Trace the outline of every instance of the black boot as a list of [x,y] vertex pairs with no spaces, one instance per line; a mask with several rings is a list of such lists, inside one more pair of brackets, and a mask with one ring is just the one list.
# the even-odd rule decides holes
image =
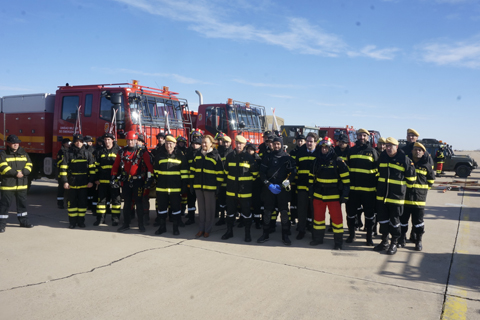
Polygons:
[[225,225],[226,224],[225,213],[225,208],[221,208],[220,211],[220,216],[219,220],[214,224],[217,226]]
[[355,232],[355,220],[357,219],[353,219],[347,218],[347,223],[349,231],[349,235],[346,240],[346,243],[351,243],[356,239]]
[[118,226],[119,222],[119,215],[117,214],[113,214],[112,217],[112,226]]
[[416,238],[417,234],[412,230],[410,235],[409,242],[414,243],[416,243]]
[[387,251],[387,254],[392,255],[394,255],[397,251],[398,238],[392,238],[390,245]]
[[76,227],[77,221],[77,217],[69,217],[69,227],[70,229],[74,229]]
[[184,226],[185,228],[185,223],[184,223],[182,218],[183,216],[184,215],[179,215],[178,220],[178,226],[183,228]]
[[173,235],[178,235],[180,234],[179,229],[179,221],[181,221],[181,217],[180,215],[176,215],[175,217],[174,215],[173,230]]
[[334,250],[342,250],[343,248],[343,233],[334,233]]
[[398,240],[398,247],[404,248],[406,245],[406,233],[402,233],[399,239]]
[[366,237],[366,245],[369,246],[374,246],[373,237],[373,232],[367,232]]
[[125,222],[121,227],[117,229],[118,232],[122,232],[126,231],[130,229],[129,226],[129,224],[125,224]]
[[325,229],[313,229],[312,234],[312,240],[310,243],[311,246],[316,246],[322,244],[323,244],[324,237],[325,233]]
[[422,251],[423,248],[422,243],[423,232],[418,232],[420,233],[416,233],[416,241],[415,250],[418,251]]
[[271,220],[269,224],[269,233],[275,233],[276,231],[276,220]]
[[159,228],[159,229],[155,231],[155,235],[160,235],[166,232],[166,216],[165,214],[161,216],[160,216],[158,220]]
[[382,251],[387,250],[389,246],[388,243],[388,234],[382,234],[382,239],[381,243],[374,247],[373,250],[378,252]]
[[374,221],[374,219],[370,219],[366,218],[365,221],[366,240],[366,245],[369,246],[374,246],[373,239],[372,240],[373,235]]
[[267,225],[268,226],[263,225],[263,233],[261,237],[257,239],[257,243],[263,243],[269,240],[269,226]]
[[186,220],[185,225],[190,225],[195,223],[195,211],[193,210],[189,210],[187,214],[187,222]]
[[78,227],[83,228],[85,228],[86,227],[85,222],[85,217],[83,216],[79,216],[77,219],[77,223]]
[[28,228],[32,228],[33,226],[33,225],[29,223],[28,218],[25,216],[21,216],[23,217],[18,217],[18,219],[20,223],[20,227]]
[[93,224],[93,226],[99,226],[102,220],[103,216],[103,214],[97,213],[96,220]]
[[222,240],[226,240],[232,237],[233,237],[233,228],[235,217],[227,217],[227,222],[226,220],[227,226],[227,230],[225,234],[221,237]]
[[254,218],[255,224],[255,229],[259,229],[258,230],[262,228],[261,222],[260,218]]
[[6,224],[7,219],[0,219],[0,233],[4,233],[5,232]]
[[288,236],[288,230],[284,229],[282,229],[282,241],[285,245],[289,246],[291,245],[291,241]]
[[240,228],[244,227],[245,226],[244,221],[243,215],[242,217],[241,215],[238,221],[237,227]]
[[64,201],[62,200],[57,200],[57,205],[58,209],[64,209]]
[[250,232],[252,223],[251,219],[244,219],[245,227],[245,242],[251,242],[252,240]]
[[346,240],[346,243],[352,243],[356,238],[355,232],[355,228],[349,228],[349,235]]

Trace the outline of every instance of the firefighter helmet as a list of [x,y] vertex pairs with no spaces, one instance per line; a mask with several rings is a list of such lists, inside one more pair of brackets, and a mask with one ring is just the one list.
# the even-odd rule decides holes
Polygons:
[[332,147],[333,145],[333,141],[332,139],[328,137],[325,137],[321,140],[320,140],[318,144],[321,146],[325,146]]
[[137,139],[136,134],[134,131],[128,131],[126,136],[126,140],[135,140]]
[[185,142],[187,141],[186,138],[180,135],[176,138],[177,143],[178,142]]

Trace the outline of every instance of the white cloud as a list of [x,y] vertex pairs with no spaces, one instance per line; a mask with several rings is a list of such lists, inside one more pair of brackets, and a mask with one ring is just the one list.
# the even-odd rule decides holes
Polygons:
[[176,74],[170,73],[158,73],[144,72],[136,70],[127,69],[119,68],[115,69],[103,68],[91,68],[93,69],[97,69],[107,73],[125,73],[134,75],[138,75],[150,77],[154,77],[174,79],[176,81],[180,83],[187,84],[209,84],[211,83],[204,82],[191,78]]
[[421,53],[422,59],[427,62],[433,63],[439,65],[449,65],[466,67],[471,68],[480,68],[480,35],[467,40],[450,43],[446,42],[431,42],[418,47]]
[[357,52],[353,51],[349,51],[347,54],[352,57],[360,56],[373,58],[379,60],[390,60],[394,59],[395,55],[395,53],[401,50],[397,48],[389,48],[379,49],[374,45],[367,45],[359,51]]
[[[114,0],[114,1],[126,4],[134,8],[180,22],[185,22],[189,29],[196,31],[206,37],[258,42],[282,47],[288,50],[300,53],[330,57],[335,57],[346,54],[350,56],[362,56],[381,60],[392,59],[397,48],[378,49],[374,46],[367,46],[358,53],[352,55],[348,46],[339,36],[325,31],[318,26],[312,24],[306,19],[295,17],[283,17],[285,25],[279,25],[279,30],[271,30],[250,24],[242,24],[236,20],[234,14],[240,14],[234,10],[239,7],[243,9],[247,8],[251,4],[244,0],[237,0],[230,4],[222,3],[223,7],[213,1],[173,0]],[[265,7],[271,5],[267,0]]]

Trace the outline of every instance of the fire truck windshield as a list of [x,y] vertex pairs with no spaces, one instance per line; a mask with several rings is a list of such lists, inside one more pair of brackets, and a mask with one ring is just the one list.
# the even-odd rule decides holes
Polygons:
[[[248,108],[243,106],[237,105],[232,106],[227,104],[228,116],[231,130],[236,130],[243,129],[247,131],[256,132],[262,132],[262,126],[261,113],[260,109],[256,108]],[[240,123],[242,123],[246,126],[244,128],[240,128]]]
[[171,128],[183,128],[182,107],[179,101],[153,96],[142,95],[144,96],[134,96],[130,97],[130,108],[133,124],[140,124],[148,126],[162,128],[166,127],[166,121],[168,115],[168,123]]

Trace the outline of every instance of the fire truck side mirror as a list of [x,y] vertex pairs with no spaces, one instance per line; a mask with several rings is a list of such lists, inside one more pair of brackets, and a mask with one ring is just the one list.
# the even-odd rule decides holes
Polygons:
[[113,93],[110,97],[111,102],[115,105],[120,105],[122,101],[121,99],[122,93],[123,92],[116,92],[118,93]]

